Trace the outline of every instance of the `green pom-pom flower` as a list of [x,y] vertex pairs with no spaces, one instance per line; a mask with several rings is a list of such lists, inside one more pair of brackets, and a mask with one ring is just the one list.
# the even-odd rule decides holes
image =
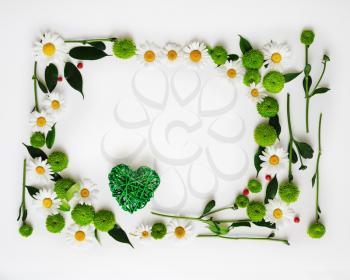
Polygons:
[[250,218],[252,222],[258,222],[262,221],[266,213],[266,209],[265,205],[261,202],[255,201],[253,201],[249,203],[247,207],[247,214],[249,218]]
[[61,232],[65,225],[65,221],[64,217],[60,214],[57,214],[53,215],[49,215],[46,220],[46,227],[49,232],[53,233],[57,233]]
[[246,86],[250,86],[253,83],[258,84],[261,80],[261,75],[258,70],[250,69],[248,70],[247,70],[243,78],[243,82]]
[[167,233],[167,229],[165,225],[162,223],[154,223],[151,230],[151,235],[153,238],[158,240],[163,238],[166,234]]
[[242,58],[242,62],[244,67],[248,69],[260,69],[263,64],[264,60],[264,56],[262,52],[258,50],[252,49],[244,54]]
[[314,32],[311,30],[304,30],[301,34],[300,39],[301,43],[308,46],[312,44],[314,40],[315,36]]
[[299,187],[291,183],[288,182],[283,184],[279,187],[279,195],[283,202],[290,203],[297,201],[300,193]]
[[131,39],[119,39],[121,40],[116,40],[113,45],[113,54],[117,57],[123,59],[128,59],[135,55],[136,53],[136,46],[133,40]]
[[57,180],[54,185],[54,190],[58,198],[63,199],[65,199],[66,193],[69,188],[76,183],[72,180],[68,178],[63,178],[58,180]]
[[250,181],[249,179],[248,185],[248,189],[253,193],[258,193],[262,190],[262,186],[261,182],[255,179],[251,179]]
[[318,239],[323,237],[326,232],[326,228],[325,227],[322,223],[316,222],[312,224],[309,227],[307,232],[310,237],[313,238]]
[[209,53],[212,59],[215,64],[220,65],[224,64],[227,60],[228,54],[226,50],[221,46],[217,46],[212,49],[209,50]]
[[246,196],[241,194],[236,197],[235,204],[238,206],[236,207],[242,208],[246,208],[249,203],[249,198]]
[[59,172],[65,169],[68,165],[68,158],[66,154],[62,152],[57,151],[52,153],[48,156],[47,163],[50,165],[53,172]]
[[278,102],[275,98],[271,97],[268,96],[263,99],[263,101],[257,104],[257,110],[258,112],[262,117],[269,118],[276,116],[279,110],[279,106]]
[[45,144],[45,135],[43,133],[39,132],[36,132],[31,135],[30,142],[31,146],[35,147],[36,148],[40,148],[44,146]]
[[263,79],[263,85],[266,90],[270,93],[278,93],[284,88],[285,80],[283,74],[277,71],[271,71],[265,75]]
[[93,220],[95,215],[94,209],[92,206],[84,204],[77,204],[74,208],[71,213],[72,218],[76,224],[83,226],[86,225],[90,224]]
[[19,229],[19,231],[20,235],[24,237],[28,237],[32,234],[33,230],[32,226],[27,224],[23,224]]
[[254,133],[254,137],[255,141],[259,146],[264,147],[269,146],[274,144],[277,138],[277,133],[275,129],[275,128],[268,124],[263,124],[260,124],[255,128]]
[[114,227],[116,223],[114,213],[108,210],[99,210],[95,215],[94,220],[93,218],[94,225],[96,229],[101,231],[106,232],[110,231]]

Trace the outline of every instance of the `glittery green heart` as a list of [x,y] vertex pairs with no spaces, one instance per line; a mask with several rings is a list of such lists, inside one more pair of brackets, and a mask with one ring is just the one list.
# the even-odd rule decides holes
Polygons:
[[120,164],[112,168],[108,176],[109,180],[109,184],[112,195],[117,201],[124,211],[132,213],[146,206],[146,205],[150,200],[153,196],[155,191],[160,183],[160,179],[157,173],[149,167],[143,166],[134,171],[124,164]]

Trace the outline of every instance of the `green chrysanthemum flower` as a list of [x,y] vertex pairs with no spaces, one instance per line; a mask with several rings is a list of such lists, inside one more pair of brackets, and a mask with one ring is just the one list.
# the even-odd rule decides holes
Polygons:
[[253,83],[258,84],[261,80],[261,75],[258,70],[248,69],[250,70],[247,70],[243,78],[243,83],[247,86],[249,86]]
[[270,93],[278,93],[284,88],[285,80],[283,74],[277,71],[271,71],[265,75],[263,79],[263,85],[266,90]]
[[249,203],[247,207],[247,214],[249,218],[250,218],[252,222],[258,222],[262,221],[266,213],[266,209],[265,205],[261,202],[255,201],[253,201]]
[[94,209],[92,206],[84,204],[77,204],[74,208],[71,213],[72,218],[76,224],[83,226],[86,225],[90,224],[93,220],[95,215]]
[[263,99],[263,101],[257,104],[257,110],[258,112],[262,117],[269,118],[276,116],[279,110],[279,106],[278,102],[275,98],[271,97],[268,96]]
[[110,231],[114,227],[116,223],[114,213],[108,210],[101,210],[96,213],[94,218],[93,220],[95,228],[98,230],[106,232]]
[[311,30],[304,30],[301,34],[300,39],[301,43],[308,46],[312,44],[314,40],[315,36],[314,32]]
[[154,223],[151,230],[151,236],[155,239],[161,239],[166,235],[167,231],[167,230],[166,226],[162,223]]
[[246,208],[249,203],[249,198],[246,196],[241,194],[236,197],[235,204],[238,206],[236,207],[242,208]]
[[277,138],[277,133],[275,129],[275,128],[268,124],[263,124],[260,124],[255,128],[254,133],[254,137],[255,141],[259,146],[264,147],[269,146],[274,144]]
[[31,135],[30,142],[31,146],[35,147],[36,148],[40,148],[44,146],[45,144],[45,135],[43,133],[39,132],[36,132]]
[[27,224],[23,224],[19,229],[19,231],[20,235],[24,237],[28,237],[32,234],[33,230],[32,226]]
[[66,154],[62,152],[57,151],[52,153],[48,156],[47,163],[50,165],[53,172],[59,172],[65,169],[68,165],[68,158]]
[[113,44],[113,52],[116,57],[123,59],[128,59],[135,55],[136,53],[136,46],[133,40],[131,39],[119,39],[121,40],[116,40]]
[[227,60],[228,54],[226,50],[221,46],[217,46],[212,49],[209,50],[209,53],[212,59],[215,64],[220,65],[224,64]]
[[318,239],[323,237],[326,232],[326,228],[325,227],[322,223],[316,222],[312,224],[309,227],[307,232],[310,237],[313,238]]
[[247,69],[260,69],[263,64],[264,60],[264,57],[261,51],[253,49],[244,54],[242,58],[242,62],[244,67]]
[[61,199],[65,199],[66,193],[69,188],[76,183],[72,180],[68,178],[63,178],[58,180],[57,180],[54,185],[54,190],[57,195],[57,197]]
[[258,193],[262,190],[262,186],[261,182],[255,179],[251,179],[250,181],[249,179],[248,185],[248,189],[253,193]]
[[288,182],[283,184],[279,187],[279,195],[282,201],[286,202],[287,203],[291,203],[297,201],[300,193],[299,187],[291,183]]
[[46,220],[46,227],[49,232],[53,233],[57,233],[61,232],[65,225],[65,221],[64,217],[60,214],[55,214],[57,215],[49,215]]

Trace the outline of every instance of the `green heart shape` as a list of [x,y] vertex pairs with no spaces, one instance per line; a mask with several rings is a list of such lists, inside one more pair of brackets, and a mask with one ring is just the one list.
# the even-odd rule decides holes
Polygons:
[[146,205],[150,200],[153,196],[155,191],[160,183],[160,179],[157,173],[149,167],[143,166],[134,171],[124,164],[120,164],[112,168],[108,176],[109,180],[109,184],[112,195],[117,201],[124,211],[132,213],[146,206]]

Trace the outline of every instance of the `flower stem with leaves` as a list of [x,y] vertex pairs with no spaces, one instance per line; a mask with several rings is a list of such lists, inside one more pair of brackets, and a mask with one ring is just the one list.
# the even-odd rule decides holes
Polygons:
[[26,188],[26,159],[24,159],[23,165],[23,169],[22,186],[22,190],[21,203],[19,209],[19,214],[17,220],[18,222],[21,218],[23,224],[25,224],[25,223],[27,216],[26,200],[25,196]]
[[37,90],[37,63],[35,60],[34,67],[34,71],[32,79],[33,79],[34,87],[34,95],[35,107],[35,111],[40,112],[38,101]]

